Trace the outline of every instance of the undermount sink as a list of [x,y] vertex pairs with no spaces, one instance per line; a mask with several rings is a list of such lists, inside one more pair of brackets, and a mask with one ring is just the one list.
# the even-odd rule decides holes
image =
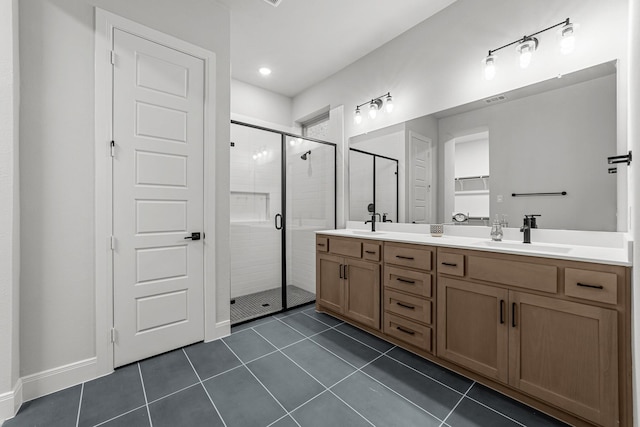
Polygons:
[[563,253],[565,254],[570,252],[572,248],[560,246],[556,246],[551,244],[527,244],[520,242],[489,241],[481,241],[475,243],[474,246],[479,246],[491,248],[514,250],[529,251],[542,252]]
[[352,233],[358,235],[376,235],[387,234],[384,232],[378,231],[362,230],[348,230]]

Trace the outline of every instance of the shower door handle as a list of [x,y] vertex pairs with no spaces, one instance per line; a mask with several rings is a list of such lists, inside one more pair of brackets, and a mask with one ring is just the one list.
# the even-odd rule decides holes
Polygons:
[[[281,230],[282,228],[282,215],[278,213],[277,215],[276,213],[274,220],[275,224],[275,228],[278,230]],[[279,218],[279,222],[278,220]]]

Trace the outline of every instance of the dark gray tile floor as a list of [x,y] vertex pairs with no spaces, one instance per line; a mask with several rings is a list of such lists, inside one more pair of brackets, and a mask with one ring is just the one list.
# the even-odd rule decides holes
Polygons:
[[522,427],[563,426],[566,425],[459,375],[427,361],[327,315],[316,313],[311,305],[234,327],[231,336],[214,342],[196,344],[117,369],[113,374],[25,403],[16,417],[5,422],[2,427],[33,426],[73,427],[84,426],[217,426],[232,427],[399,426],[470,427],[489,426]]

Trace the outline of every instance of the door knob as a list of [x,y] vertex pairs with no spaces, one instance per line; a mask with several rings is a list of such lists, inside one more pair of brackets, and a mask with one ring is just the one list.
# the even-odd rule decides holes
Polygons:
[[185,240],[189,239],[194,241],[202,239],[201,238],[201,233],[199,232],[195,232],[191,233],[191,235],[184,238]]

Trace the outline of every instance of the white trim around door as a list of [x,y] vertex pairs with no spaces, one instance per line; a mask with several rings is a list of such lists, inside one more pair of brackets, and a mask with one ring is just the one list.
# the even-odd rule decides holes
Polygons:
[[215,240],[215,134],[216,112],[215,104],[216,60],[215,53],[103,10],[95,8],[95,203],[95,262],[96,354],[97,362],[96,377],[113,371],[114,359],[112,338],[113,316],[113,264],[111,244],[113,217],[113,181],[111,147],[113,121],[113,82],[112,55],[114,30],[118,29],[201,59],[204,63],[204,175],[204,232],[206,236],[204,244],[204,339],[208,341],[229,334],[228,321],[216,325]]

